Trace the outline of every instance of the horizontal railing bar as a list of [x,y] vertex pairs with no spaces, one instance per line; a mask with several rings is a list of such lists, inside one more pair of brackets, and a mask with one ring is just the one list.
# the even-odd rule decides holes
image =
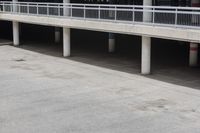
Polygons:
[[[161,12],[170,13],[174,13],[175,11],[162,10],[158,10],[154,9],[150,10],[152,9],[126,9],[112,8],[114,9],[110,8],[101,8],[99,5],[98,8],[99,6],[101,10],[110,10],[125,11],[151,11],[152,13],[152,10],[154,10],[156,12]],[[47,6],[49,7],[56,8],[58,7],[54,6],[46,5],[48,6],[41,5],[36,5],[39,7],[45,7],[46,8]],[[86,9],[92,9],[99,10],[97,7],[93,8],[94,7],[89,7],[85,6],[85,8]],[[74,6],[68,8],[79,9],[83,9],[84,7],[84,6],[82,7],[72,7]],[[187,11],[178,11],[176,12],[182,13],[182,12],[186,13],[190,13]],[[29,5],[24,5],[16,4],[16,6],[22,6],[20,7],[24,6],[28,6]],[[192,13],[196,13],[194,14],[199,13],[200,13],[200,12],[196,12],[192,11]],[[59,7],[60,8],[67,8],[65,6],[61,7],[63,6]],[[4,6],[7,5],[11,5],[9,4],[4,4]],[[31,6],[30,4],[29,6]]]
[[[101,8],[100,6],[101,11],[102,10],[116,11],[114,10],[119,11],[141,11],[141,12],[145,11],[149,12],[153,12],[153,11],[154,10],[154,12],[166,13],[174,13],[176,12],[181,13],[194,14],[192,13],[196,14],[200,14],[200,12],[196,12],[192,11],[193,12],[183,11],[178,11],[174,10],[174,11],[165,10],[161,10],[152,9],[152,10],[150,9],[133,9],[135,8],[131,9],[127,9],[111,8]],[[63,8],[72,9],[70,8],[75,9],[82,9],[83,11],[84,6],[82,7],[75,7],[71,6],[73,7],[62,6],[58,7],[56,6],[52,6],[46,5],[48,6],[40,5],[36,5],[39,7],[48,8],[46,7],[53,8]],[[94,10],[98,10],[100,9],[96,7],[92,8],[94,7],[87,7],[86,5],[85,9]],[[20,7],[35,6],[33,5],[24,5],[16,4],[16,6]],[[3,4],[6,5],[11,5],[9,4]]]
[[104,4],[87,4],[71,3],[57,3],[41,2],[17,2],[5,1],[1,1],[0,3],[9,3],[13,4],[14,3],[19,4],[21,3],[28,4],[26,3],[30,4],[34,4],[38,5],[42,4],[46,5],[44,4],[60,5],[69,5],[74,6],[72,5],[76,6],[74,5],[85,6],[102,6],[106,7],[104,6],[109,7],[126,7],[141,8],[152,8],[157,9],[155,8],[164,9],[174,9],[189,10],[199,10],[200,12],[200,8],[196,7],[179,7],[163,6],[151,6],[135,5],[120,5]]

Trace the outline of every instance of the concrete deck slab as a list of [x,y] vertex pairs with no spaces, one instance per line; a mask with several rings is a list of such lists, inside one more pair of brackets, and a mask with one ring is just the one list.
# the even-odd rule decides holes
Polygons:
[[176,83],[170,83],[157,80],[150,77],[145,77],[131,73],[123,72],[76,61],[69,58],[62,58],[18,48],[10,46],[0,46],[0,133],[7,133],[77,133],[133,133],[131,132],[143,133],[199,133],[200,127],[200,90],[189,87],[177,85]]
[[125,23],[121,23],[97,21],[88,20],[80,19],[63,18],[57,17],[50,17],[42,16],[27,15],[7,13],[4,13],[0,14],[0,20],[9,21],[14,21],[22,23],[33,24],[43,25],[48,26],[53,26],[78,29],[83,29],[95,31],[107,32],[124,34],[133,35],[138,35],[143,36],[160,38],[167,39],[177,40],[191,42],[200,43],[200,31],[197,29],[178,28],[161,26],[154,26],[139,24]]

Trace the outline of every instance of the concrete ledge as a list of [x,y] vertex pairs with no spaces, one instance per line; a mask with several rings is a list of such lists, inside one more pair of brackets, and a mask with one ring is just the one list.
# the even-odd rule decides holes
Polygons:
[[151,26],[136,24],[129,24],[108,22],[98,21],[89,20],[75,19],[56,17],[52,17],[40,16],[40,17],[32,15],[23,15],[11,14],[1,13],[0,16],[0,20],[13,21],[18,21],[24,23],[53,26],[62,27],[66,27],[78,29],[83,29],[99,31],[108,32],[119,33],[123,34],[140,35],[144,36],[160,38],[176,40],[177,40],[200,43],[200,30],[196,29],[172,28],[174,27]]

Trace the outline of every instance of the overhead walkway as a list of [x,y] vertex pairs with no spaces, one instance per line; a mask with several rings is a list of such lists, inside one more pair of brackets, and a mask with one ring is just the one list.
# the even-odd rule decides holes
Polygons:
[[169,7],[147,6],[121,5],[108,5],[86,4],[60,3],[49,3],[27,2],[10,2],[6,1],[4,2],[0,2],[0,20],[14,21],[13,26],[14,43],[19,44],[18,30],[18,25],[14,22],[19,22],[35,24],[55,26],[60,27],[64,27],[63,35],[64,37],[64,56],[70,56],[70,28],[83,29],[116,33],[136,35],[140,35],[143,37],[142,40],[142,49],[142,64],[147,64],[147,69],[143,70],[145,75],[150,73],[150,48],[151,41],[150,37],[178,40],[194,43],[195,44],[191,46],[198,46],[197,43],[200,43],[200,9],[192,7],[188,8],[184,7]]

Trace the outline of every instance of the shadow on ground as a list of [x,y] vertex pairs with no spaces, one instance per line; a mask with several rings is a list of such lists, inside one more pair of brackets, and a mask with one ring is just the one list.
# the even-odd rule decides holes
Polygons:
[[[116,52],[111,54],[107,52],[107,47],[108,33],[93,32],[85,31],[78,31],[72,31],[72,56],[68,58],[69,60],[76,61],[88,64],[106,68],[124,72],[134,74],[140,75],[141,53],[140,37],[136,36],[118,35],[116,41],[117,45]],[[188,58],[189,44],[185,42],[181,42],[166,40],[156,39],[152,39],[152,74],[145,77],[179,85],[189,87],[196,89],[200,89],[200,67],[192,68],[188,67]],[[19,48],[28,50],[33,51],[44,54],[58,57],[62,57],[62,43],[56,44],[52,40],[53,33],[50,39],[44,38],[39,34],[25,40],[26,37],[24,37]]]

